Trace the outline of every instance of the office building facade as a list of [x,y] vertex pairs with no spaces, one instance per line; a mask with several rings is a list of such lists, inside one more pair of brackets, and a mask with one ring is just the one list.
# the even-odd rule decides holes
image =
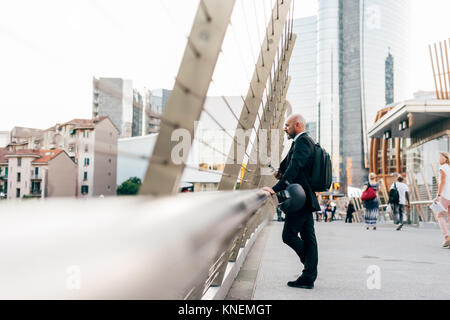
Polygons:
[[289,72],[291,76],[291,81],[287,96],[288,101],[292,104],[292,113],[300,113],[305,117],[307,124],[307,130],[311,137],[316,140],[318,136],[318,119],[317,96],[316,88],[317,76],[317,17],[313,16],[294,20],[293,31],[298,35],[291,59],[289,68]]
[[390,101],[408,99],[409,81],[407,72],[409,65],[409,24],[411,12],[411,0],[390,1],[372,0],[319,0],[319,7],[317,23],[318,34],[317,57],[317,103],[319,124],[318,139],[324,148],[330,151],[333,161],[333,179],[345,186],[360,187],[367,179],[369,160],[368,128],[375,120],[378,111]]

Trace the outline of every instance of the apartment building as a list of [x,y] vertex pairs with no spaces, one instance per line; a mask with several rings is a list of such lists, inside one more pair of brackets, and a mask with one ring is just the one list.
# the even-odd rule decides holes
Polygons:
[[7,199],[35,198],[58,197],[75,197],[76,193],[76,179],[77,167],[75,163],[63,149],[43,150],[21,149],[4,153],[3,158],[7,160],[7,164],[6,181],[4,181],[4,188],[6,188]]
[[[31,154],[28,158],[33,154],[37,154],[39,150],[63,150],[77,166],[77,172],[75,178],[77,197],[87,197],[116,195],[117,159],[117,143],[119,135],[119,130],[108,117],[98,117],[91,119],[74,119],[68,122],[56,125],[48,129],[44,130],[17,127],[12,130],[11,141],[5,150],[9,152],[18,152],[25,149]],[[2,173],[11,176],[11,171],[7,172],[7,165],[3,164]],[[6,164],[11,161],[5,160]]]
[[57,148],[65,150],[71,159],[78,165],[77,180],[77,197],[83,197],[116,195],[117,156],[117,143],[119,135],[119,130],[108,117],[98,117],[93,119],[74,119],[66,123],[60,124],[46,130],[43,135],[42,148],[47,149],[52,149]]

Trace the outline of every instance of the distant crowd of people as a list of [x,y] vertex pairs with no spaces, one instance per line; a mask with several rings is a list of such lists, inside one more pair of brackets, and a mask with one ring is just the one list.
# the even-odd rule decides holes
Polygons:
[[321,210],[316,212],[316,221],[319,222],[331,222],[335,221],[335,217],[337,208],[336,203],[332,202],[329,200],[325,200],[320,204],[320,208]]
[[[450,211],[450,154],[445,152],[440,152],[440,161],[439,182],[437,196],[433,200],[435,213],[444,238],[442,245],[445,248],[450,248],[450,240],[448,219]],[[400,174],[395,182],[391,185],[389,192],[389,199],[388,204],[393,213],[396,230],[400,231],[403,227],[406,216],[406,209],[410,210],[411,205],[408,185],[404,184],[404,179]],[[361,198],[363,202],[365,210],[364,218],[365,228],[368,230],[377,230],[377,223],[379,218],[383,218],[384,213],[380,213],[380,203],[377,193],[379,186],[376,180],[376,174],[372,173],[369,176],[369,181],[365,184]],[[353,219],[353,215],[356,210],[352,201],[347,204],[347,212],[346,223],[352,223]]]

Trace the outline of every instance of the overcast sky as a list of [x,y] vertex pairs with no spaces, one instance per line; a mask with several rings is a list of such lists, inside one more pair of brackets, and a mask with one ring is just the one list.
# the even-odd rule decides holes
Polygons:
[[[90,118],[92,110],[92,77],[118,77],[133,80],[136,88],[171,88],[180,63],[195,12],[198,5],[198,0],[24,0],[0,1],[0,111],[0,130],[9,130],[15,125],[42,128],[47,128],[58,122],[64,122],[76,117]],[[211,88],[210,94],[245,94],[252,71],[252,62],[258,54],[259,43],[262,39],[272,0],[238,0],[232,18],[232,25],[228,31]],[[412,45],[414,65],[411,69],[412,84],[411,93],[420,89],[434,90],[427,44],[450,38],[450,0],[412,0],[414,5],[412,33],[415,37]],[[295,0],[295,18],[315,15],[317,11],[317,0]]]

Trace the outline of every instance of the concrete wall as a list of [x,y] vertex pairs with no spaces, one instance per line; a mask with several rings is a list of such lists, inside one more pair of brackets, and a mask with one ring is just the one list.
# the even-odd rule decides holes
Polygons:
[[76,197],[76,190],[77,182],[76,184],[77,174],[77,166],[64,151],[57,156],[48,162],[48,168],[46,194],[47,197]]

